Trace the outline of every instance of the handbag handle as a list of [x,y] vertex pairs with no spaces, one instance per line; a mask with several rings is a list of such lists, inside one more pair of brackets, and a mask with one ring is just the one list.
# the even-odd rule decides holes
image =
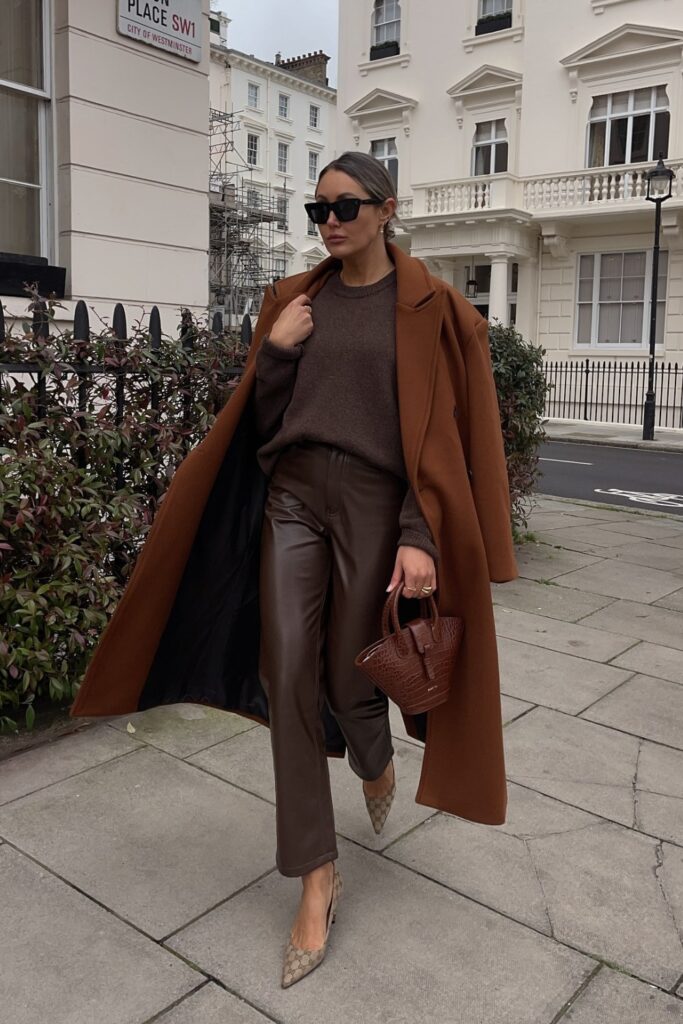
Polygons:
[[[404,585],[401,580],[390,593],[385,602],[382,615],[382,634],[384,638],[391,633],[389,621],[390,617],[394,632],[399,635],[401,627],[398,616],[398,600],[404,589]],[[429,594],[427,598],[420,598],[420,604],[427,602],[430,614],[432,632],[439,636],[438,628],[439,616],[437,605],[432,594]]]

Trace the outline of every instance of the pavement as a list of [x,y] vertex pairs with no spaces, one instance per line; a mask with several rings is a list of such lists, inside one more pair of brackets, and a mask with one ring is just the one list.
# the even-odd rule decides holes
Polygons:
[[654,441],[642,441],[642,425],[638,425],[564,419],[546,419],[543,424],[549,441],[564,441],[638,448],[652,450],[683,452],[683,428],[673,428],[655,427]]
[[400,715],[392,712],[398,794],[381,837],[373,834],[359,783],[344,759],[330,762],[344,888],[326,958],[316,971],[288,990],[279,988],[281,955],[298,902],[300,880],[281,877],[274,865],[274,794],[268,729],[242,718],[191,704],[87,723],[79,732],[0,762],[0,980],[2,1019],[15,1024],[318,1024],[330,1018],[348,1024],[669,1024],[683,1019],[683,524],[670,516],[540,496],[529,526],[537,539],[519,549],[520,580],[493,586],[501,662],[509,809],[504,826],[482,826],[414,803],[422,746],[406,736]]

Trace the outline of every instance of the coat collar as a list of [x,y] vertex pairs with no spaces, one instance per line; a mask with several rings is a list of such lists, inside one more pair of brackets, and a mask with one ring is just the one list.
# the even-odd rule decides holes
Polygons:
[[[397,271],[396,328],[395,346],[397,393],[402,444],[408,479],[414,489],[419,487],[418,474],[419,459],[430,412],[435,380],[439,338],[443,312],[443,302],[424,263],[420,260],[407,254],[395,243],[387,242],[387,251]],[[276,283],[274,318],[284,305],[300,294],[306,293],[312,299],[325,282],[341,265],[341,261],[331,255],[308,272],[280,280]]]

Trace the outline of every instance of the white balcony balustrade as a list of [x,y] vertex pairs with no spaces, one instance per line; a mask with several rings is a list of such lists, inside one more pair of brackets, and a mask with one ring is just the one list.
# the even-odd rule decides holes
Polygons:
[[[588,213],[599,208],[644,202],[647,191],[647,173],[654,164],[626,165],[520,178],[509,173],[419,184],[414,187],[412,199],[407,197],[399,199],[399,217],[412,218],[476,213],[480,211],[519,211],[536,216],[552,211]],[[674,172],[672,196],[683,201],[683,159],[666,162]]]
[[[652,168],[652,163],[635,165],[624,165],[592,169],[580,172],[529,178],[523,180],[523,199],[524,209],[529,211],[544,210],[566,210],[591,207],[595,204],[606,204],[644,199],[647,193],[647,174]],[[675,175],[672,184],[672,197],[683,198],[683,160],[667,162]]]

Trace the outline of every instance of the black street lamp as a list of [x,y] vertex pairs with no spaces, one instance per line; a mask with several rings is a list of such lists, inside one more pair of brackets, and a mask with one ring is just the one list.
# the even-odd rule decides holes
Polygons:
[[648,381],[648,388],[644,405],[643,424],[643,440],[654,440],[655,406],[655,355],[657,308],[658,269],[659,263],[659,243],[661,223],[661,204],[672,196],[672,183],[675,173],[665,166],[660,151],[658,163],[647,175],[647,190],[646,199],[656,204],[655,231],[652,267]]
[[470,266],[469,272],[470,276],[466,283],[465,294],[466,298],[471,299],[476,298],[478,294],[478,283],[474,275],[473,268]]

